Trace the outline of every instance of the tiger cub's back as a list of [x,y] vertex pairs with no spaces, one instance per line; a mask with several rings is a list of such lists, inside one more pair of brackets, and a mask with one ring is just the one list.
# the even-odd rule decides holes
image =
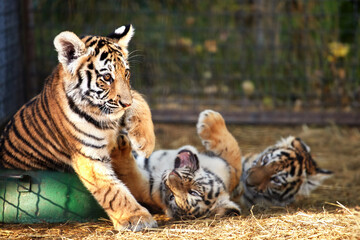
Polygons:
[[27,170],[34,169],[66,170],[70,160],[69,148],[69,144],[61,133],[64,120],[67,120],[61,107],[62,101],[56,101],[62,90],[58,87],[62,85],[56,83],[59,79],[59,66],[48,79],[42,92],[27,103],[13,116],[3,131],[0,141],[0,168],[14,168]]

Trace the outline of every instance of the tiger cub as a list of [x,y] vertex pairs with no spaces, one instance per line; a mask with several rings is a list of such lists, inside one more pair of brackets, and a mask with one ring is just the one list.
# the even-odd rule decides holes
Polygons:
[[295,201],[296,195],[307,195],[321,184],[326,179],[332,175],[331,171],[319,168],[310,153],[310,149],[301,139],[290,136],[265,149],[262,153],[256,154],[249,154],[243,158],[243,173],[241,179],[242,185],[239,190],[235,189],[231,197],[243,206],[248,208],[255,204],[263,207],[278,206],[285,206]]
[[[120,131],[127,131],[134,150],[145,156],[149,156],[154,147],[155,139],[150,110],[147,104],[140,94],[130,88],[130,73],[128,61],[128,44],[134,33],[134,28],[130,25],[119,27],[110,37],[92,36],[87,36],[80,38],[72,32],[65,31],[56,36],[54,43],[58,55],[59,64],[47,79],[43,90],[20,109],[9,122],[0,139],[0,168],[12,168],[28,170],[48,170],[65,171],[71,169],[75,170],[81,180],[93,195],[109,216],[117,230],[125,229],[138,230],[148,227],[156,227],[156,222],[148,211],[137,202],[128,189],[116,176],[111,165],[111,152],[117,144],[117,138]],[[120,159],[116,159],[121,169],[125,163]]]
[[[185,219],[213,216],[222,216],[232,214],[240,214],[240,210],[237,204],[230,200],[230,193],[239,183],[242,170],[240,149],[235,139],[227,129],[224,120],[220,114],[207,109],[200,114],[197,125],[197,132],[208,152],[199,153],[197,149],[188,145],[175,150],[163,150],[155,151],[149,158],[143,157],[131,152],[131,148],[125,136],[121,136],[119,140],[119,150],[114,158],[120,160],[113,162],[114,168],[119,177],[128,187],[138,201],[153,209],[159,209],[166,213],[169,217]],[[122,167],[122,162],[128,158],[127,168]]]

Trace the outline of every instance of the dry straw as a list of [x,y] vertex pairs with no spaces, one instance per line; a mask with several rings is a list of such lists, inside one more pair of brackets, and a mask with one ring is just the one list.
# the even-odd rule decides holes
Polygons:
[[[281,136],[295,135],[300,137],[311,147],[314,157],[320,166],[335,171],[334,177],[328,180],[325,185],[318,189],[308,198],[301,198],[294,204],[286,208],[274,208],[265,210],[254,207],[248,212],[244,211],[242,216],[219,219],[201,219],[190,221],[174,221],[167,218],[163,215],[154,215],[160,227],[137,233],[114,231],[111,222],[105,218],[98,222],[88,223],[42,224],[27,225],[19,224],[0,224],[0,239],[150,239],[360,239],[360,136],[358,128],[351,128],[332,126],[320,128],[298,127],[286,127],[236,126],[228,128],[234,133],[244,153],[251,151],[258,151],[277,140]],[[173,148],[185,144],[199,144],[199,140],[193,137],[196,135],[194,126],[185,126],[181,128],[173,126],[157,125],[155,129],[160,129],[157,133],[158,144],[156,148]],[[169,142],[169,135],[177,141]]]

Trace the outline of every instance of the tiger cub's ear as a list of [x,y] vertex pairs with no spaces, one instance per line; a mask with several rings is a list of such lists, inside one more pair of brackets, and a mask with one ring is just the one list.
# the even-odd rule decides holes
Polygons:
[[118,28],[112,33],[108,35],[108,37],[114,39],[118,40],[118,45],[123,48],[123,52],[124,50],[127,56],[127,48],[130,41],[134,34],[135,30],[131,24],[123,26],[122,26]]
[[319,168],[310,153],[310,147],[305,144],[300,138],[296,138],[291,142],[292,146],[300,152],[300,155],[297,155],[298,158],[306,164],[304,164],[305,168],[306,176],[303,183],[300,188],[299,193],[301,195],[308,195],[319,186],[321,185],[324,180],[332,176],[333,172],[325,169]]
[[303,142],[300,138],[296,137],[298,138],[294,138],[291,144],[293,147],[299,151],[304,151],[310,153],[310,151],[311,151],[309,146]]
[[55,37],[54,42],[55,47],[58,53],[58,58],[59,62],[63,65],[63,67],[71,73],[74,73],[78,64],[77,59],[86,53],[86,49],[85,45],[80,39],[78,36],[71,32],[65,31],[66,32],[62,32]]

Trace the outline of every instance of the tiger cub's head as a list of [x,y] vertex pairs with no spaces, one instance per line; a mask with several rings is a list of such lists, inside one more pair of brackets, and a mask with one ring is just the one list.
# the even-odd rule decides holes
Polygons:
[[66,96],[70,106],[74,111],[86,113],[101,118],[95,120],[102,121],[101,116],[105,119],[111,118],[116,119],[123,114],[124,110],[132,104],[132,99],[130,83],[130,72],[129,65],[127,60],[128,56],[128,44],[135,32],[131,24],[117,29],[109,37],[95,36],[87,36],[80,38],[72,32],[65,31],[56,36],[54,43],[55,47],[58,52],[58,59],[62,70],[60,73],[63,80]]
[[271,205],[284,206],[294,201],[297,194],[303,195],[307,195],[318,186],[327,178],[332,175],[331,171],[319,168],[313,159],[310,153],[310,148],[300,139],[291,136],[280,141],[275,145],[268,148],[260,154],[250,156],[246,158],[243,163],[243,169],[242,182],[244,183],[245,191],[243,198],[248,206],[258,204],[267,206]]
[[212,216],[222,216],[234,214],[240,215],[240,209],[234,202],[230,201],[230,197],[222,180],[216,175],[210,171],[199,166],[198,156],[188,149],[184,149],[179,152],[176,158],[174,169],[171,170],[164,173],[162,177],[163,189],[163,202],[165,202],[167,206],[167,215],[174,218],[189,219]]

